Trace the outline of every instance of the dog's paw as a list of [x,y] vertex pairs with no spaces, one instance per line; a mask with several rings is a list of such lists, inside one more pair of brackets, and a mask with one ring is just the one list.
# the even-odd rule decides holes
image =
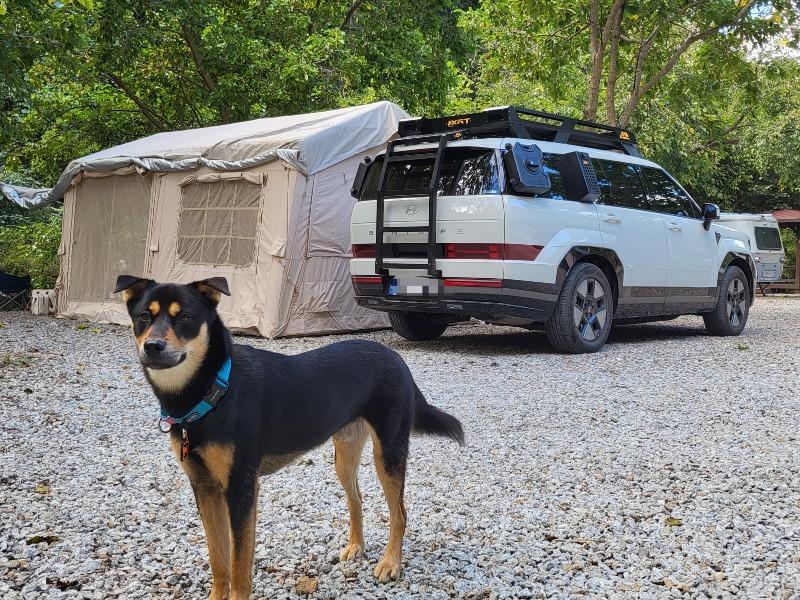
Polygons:
[[401,566],[400,560],[384,557],[374,569],[374,575],[380,583],[385,583],[393,579],[398,579],[400,574]]
[[361,543],[350,543],[341,551],[340,556],[340,562],[349,561],[358,558],[364,554],[364,545]]
[[229,591],[230,586],[226,584],[222,585],[215,582],[212,585],[211,594],[210,592],[209,600],[229,600]]

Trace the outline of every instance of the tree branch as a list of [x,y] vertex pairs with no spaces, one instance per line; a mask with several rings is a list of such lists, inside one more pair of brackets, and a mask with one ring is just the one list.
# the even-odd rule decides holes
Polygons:
[[637,53],[636,63],[634,71],[634,78],[631,93],[631,99],[639,94],[645,59],[652,45],[655,38],[662,26],[662,24],[658,24],[641,44]]
[[[196,71],[200,76],[207,90],[212,93],[217,90],[217,84],[216,80],[205,64],[200,46],[201,41],[196,31],[185,22],[181,22],[182,37],[189,49],[196,67]],[[226,102],[220,101],[218,109],[222,123],[228,123],[231,121],[230,108]]]
[[695,43],[708,38],[725,28],[734,26],[747,16],[758,0],[750,0],[736,15],[733,19],[694,33],[686,37],[671,54],[660,70],[649,80],[639,87],[638,93],[632,95],[620,119],[620,125],[625,127],[642,97],[652,90],[664,77],[672,71],[683,54]]
[[367,1],[365,0],[356,0],[350,7],[347,12],[340,28],[343,29],[352,26],[352,19],[359,7]]
[[104,74],[111,80],[113,84],[133,101],[148,121],[160,130],[163,131],[170,129],[169,123],[161,116],[155,113],[123,80],[113,73],[107,72]]
[[694,153],[700,151],[722,144],[737,143],[736,140],[731,140],[725,139],[728,135],[741,128],[748,126],[742,123],[748,114],[746,113],[742,113],[733,125],[727,128],[720,134],[719,139],[713,140],[696,146],[690,150],[690,153]]

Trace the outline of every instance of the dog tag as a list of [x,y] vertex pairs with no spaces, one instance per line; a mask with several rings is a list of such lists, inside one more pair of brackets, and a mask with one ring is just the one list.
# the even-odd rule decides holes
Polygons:
[[183,463],[187,458],[189,453],[189,449],[188,434],[186,428],[182,428],[182,437],[180,459]]
[[168,422],[166,420],[160,419],[159,420],[159,428],[162,433],[169,433],[171,430],[172,425]]

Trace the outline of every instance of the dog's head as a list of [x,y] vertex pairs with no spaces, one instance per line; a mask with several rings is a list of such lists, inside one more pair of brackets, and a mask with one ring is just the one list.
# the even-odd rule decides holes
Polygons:
[[151,376],[165,370],[181,370],[194,371],[208,353],[209,331],[217,318],[216,307],[222,294],[230,295],[226,279],[219,276],[185,285],[171,284],[160,284],[152,280],[126,275],[118,276],[115,292],[121,292],[129,313],[141,363]]

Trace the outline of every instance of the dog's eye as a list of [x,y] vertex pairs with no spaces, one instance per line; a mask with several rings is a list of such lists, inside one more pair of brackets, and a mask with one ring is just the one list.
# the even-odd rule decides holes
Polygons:
[[139,319],[146,322],[151,320],[151,316],[149,312],[145,311],[141,313],[140,312]]
[[179,320],[182,322],[186,322],[190,320],[191,320],[191,315],[185,312],[183,312],[179,314]]

